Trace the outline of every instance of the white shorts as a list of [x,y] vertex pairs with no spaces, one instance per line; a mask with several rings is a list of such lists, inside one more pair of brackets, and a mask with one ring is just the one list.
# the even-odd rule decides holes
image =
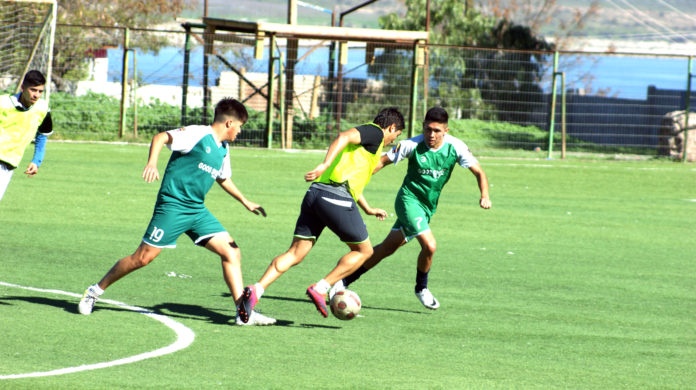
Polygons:
[[1,200],[8,186],[13,173],[15,169],[10,169],[9,165],[0,162],[0,198]]

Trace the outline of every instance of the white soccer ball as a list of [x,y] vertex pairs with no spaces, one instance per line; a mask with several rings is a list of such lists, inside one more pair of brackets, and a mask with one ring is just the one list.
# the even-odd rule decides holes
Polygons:
[[341,320],[350,320],[356,317],[361,308],[361,302],[359,296],[353,291],[346,289],[335,294],[330,302],[330,307],[331,311],[335,317]]

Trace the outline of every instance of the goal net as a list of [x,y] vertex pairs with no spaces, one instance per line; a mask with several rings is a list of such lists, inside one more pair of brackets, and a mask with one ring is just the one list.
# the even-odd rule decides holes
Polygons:
[[18,91],[25,73],[33,69],[39,70],[43,73],[47,80],[44,96],[47,100],[50,93],[50,85],[53,55],[53,45],[55,33],[57,8],[56,0],[0,0],[0,54],[0,90],[9,90],[13,93]]

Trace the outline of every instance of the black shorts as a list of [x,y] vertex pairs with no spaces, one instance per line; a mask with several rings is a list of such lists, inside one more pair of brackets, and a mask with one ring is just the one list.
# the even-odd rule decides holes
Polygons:
[[357,205],[352,197],[346,197],[339,194],[321,189],[318,185],[312,184],[306,193],[301,206],[301,211],[295,227],[294,236],[307,239],[317,239],[326,226],[337,235],[342,242],[349,243],[361,243],[368,239],[367,229]]

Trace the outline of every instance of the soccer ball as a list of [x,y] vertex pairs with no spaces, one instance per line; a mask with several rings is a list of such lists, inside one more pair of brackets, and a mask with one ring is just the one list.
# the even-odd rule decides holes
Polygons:
[[335,317],[341,320],[350,320],[356,317],[361,308],[361,302],[359,297],[355,292],[346,289],[335,294],[330,302],[331,311]]

